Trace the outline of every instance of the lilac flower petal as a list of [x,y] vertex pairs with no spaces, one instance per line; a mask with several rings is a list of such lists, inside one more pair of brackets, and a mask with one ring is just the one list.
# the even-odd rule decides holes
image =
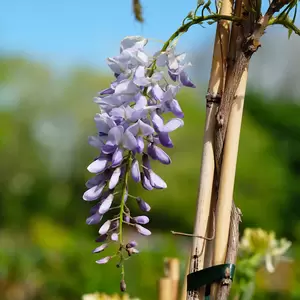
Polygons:
[[137,142],[137,151],[138,153],[142,153],[144,149],[144,142],[143,137],[139,136],[136,138]]
[[133,134],[127,129],[125,132],[123,140],[123,146],[129,150],[135,150],[137,147],[137,141]]
[[168,133],[164,132],[160,132],[158,135],[160,143],[165,147],[170,148],[174,147],[173,146],[172,140],[170,138]]
[[99,246],[93,250],[93,253],[98,253],[103,251],[108,245],[109,244],[103,244]]
[[115,169],[109,182],[109,186],[108,184],[109,189],[114,189],[117,184],[118,184],[121,172],[121,168],[119,167]]
[[147,190],[153,190],[153,186],[151,185],[150,180],[144,175],[145,174],[141,172],[141,180],[143,188]]
[[148,40],[140,36],[127,36],[129,37],[125,37],[121,42],[121,51],[123,51],[126,49],[130,48],[137,49],[141,49],[146,45]]
[[96,213],[97,212],[98,212],[101,202],[98,203],[90,208],[89,214],[90,213],[92,215]]
[[169,156],[160,148],[155,145],[152,145],[150,153],[151,153],[151,150],[158,161],[159,160],[161,163],[166,164],[170,164],[171,162],[171,160]]
[[111,258],[111,256],[106,256],[108,257],[105,257],[101,259],[96,261],[97,264],[106,264]]
[[117,229],[119,226],[119,220],[116,220],[112,222],[111,221],[110,230],[112,230],[112,231]]
[[181,108],[177,100],[174,99],[169,103],[171,112],[177,117],[182,118],[184,117],[184,113],[183,113]]
[[168,73],[172,81],[173,79],[174,83],[177,79],[177,75],[173,73],[171,73],[173,72],[169,70]]
[[147,236],[151,235],[151,231],[147,229],[140,225],[137,224],[135,225],[138,231],[141,235]]
[[117,242],[119,238],[117,233],[113,233],[111,236],[111,240],[116,242],[116,240]]
[[147,98],[145,96],[140,93],[139,93],[135,96],[135,100],[136,104],[135,103],[134,108],[135,110],[144,109],[145,106],[147,106]]
[[93,201],[99,198],[106,184],[104,181],[103,183],[102,183],[98,185],[94,186],[88,190],[83,194],[83,200],[88,201]]
[[145,77],[145,68],[142,66],[140,66],[136,69],[133,81],[137,86],[141,86],[143,87],[147,86],[151,83],[150,80]]
[[180,81],[184,86],[194,88],[196,87],[191,80],[185,71],[182,71],[179,76],[180,80]]
[[138,87],[130,80],[124,80],[118,84],[115,89],[115,95],[125,94],[126,95],[135,95],[138,91]]
[[124,215],[124,221],[128,223],[130,223],[130,216],[128,215]]
[[102,147],[101,151],[102,149],[102,153],[107,154],[109,154],[114,153],[117,148],[117,145],[113,144],[109,141]]
[[142,199],[138,197],[137,198],[136,200],[139,206],[139,208],[143,211],[147,212],[151,210],[151,208],[149,204]]
[[167,54],[165,53],[161,53],[157,56],[156,60],[156,64],[158,67],[162,67],[166,66],[167,62]]
[[112,221],[108,220],[100,227],[99,232],[100,235],[103,235],[107,233],[110,227],[111,223],[111,222]]
[[92,188],[94,186],[98,185],[104,181],[106,179],[104,173],[100,173],[102,174],[99,174],[89,179],[86,183],[86,187],[88,188]]
[[156,132],[160,132],[163,129],[164,125],[163,120],[156,112],[152,112],[151,116],[152,122],[154,126],[154,128]]
[[135,137],[138,133],[139,131],[139,123],[137,122],[131,125],[127,128],[126,133],[127,131],[131,132]]
[[162,130],[160,131],[165,132],[171,132],[177,129],[178,128],[183,126],[184,124],[183,120],[182,120],[178,118],[174,118],[169,121],[164,125]]
[[150,223],[149,222],[149,218],[146,216],[138,216],[133,218],[135,222],[143,225],[144,224]]
[[127,243],[126,248],[132,248],[137,246],[137,242],[135,241],[129,241],[131,242]]
[[141,180],[139,167],[139,163],[135,158],[132,163],[131,172],[132,177],[135,182],[139,182]]
[[157,157],[156,152],[155,152],[153,143],[150,143],[147,148],[147,153],[152,159],[157,160]]
[[151,94],[155,100],[161,100],[163,97],[164,93],[161,87],[157,84],[156,84],[152,87],[151,92]]
[[107,158],[103,157],[97,159],[88,166],[87,170],[92,173],[99,173],[103,171],[105,169],[108,162]]
[[154,174],[153,170],[149,170],[150,179],[150,183],[154,188],[159,189],[163,189],[167,188],[167,185],[163,179],[155,173]]
[[108,133],[108,141],[109,141],[114,145],[119,145],[120,141],[121,142],[124,131],[124,128],[121,126],[117,126],[112,128],[111,128],[109,132]]
[[152,134],[153,132],[154,134],[154,129],[149,125],[140,120],[138,122],[139,128],[143,136],[147,136]]
[[117,148],[112,157],[112,165],[110,166],[114,167],[119,166],[121,163],[123,159],[123,150],[119,148]]
[[112,204],[113,198],[114,198],[113,194],[111,194],[106,198],[105,198],[99,208],[99,214],[103,214],[102,215],[106,213],[110,208]]
[[97,242],[103,242],[107,240],[108,235],[106,234],[102,235],[99,236],[99,237],[94,240]]
[[98,213],[96,213],[88,218],[86,220],[86,224],[89,225],[93,225],[97,224],[102,220],[103,216],[101,215],[97,212]]
[[114,93],[114,89],[110,88],[106,88],[108,89],[105,89],[99,92],[98,95],[100,96],[109,94],[113,94]]
[[88,139],[89,146],[90,145],[96,148],[100,149],[102,148],[104,144],[100,137],[98,136],[89,136]]

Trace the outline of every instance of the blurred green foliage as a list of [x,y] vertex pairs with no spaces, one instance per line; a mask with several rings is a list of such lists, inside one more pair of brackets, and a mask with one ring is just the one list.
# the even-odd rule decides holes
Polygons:
[[[97,235],[97,227],[88,227],[85,222],[89,209],[89,204],[81,200],[85,182],[89,176],[86,167],[98,153],[87,144],[87,136],[96,134],[93,119],[98,107],[92,101],[96,92],[107,86],[110,78],[92,69],[77,68],[66,74],[59,74],[48,67],[22,58],[0,57],[0,271],[0,300],[45,300],[80,299],[81,295],[98,291],[110,294],[118,292],[120,273],[113,262],[103,266],[96,265],[94,261],[100,257],[90,253],[97,246],[93,241]],[[300,261],[300,220],[299,216],[300,178],[300,107],[287,99],[267,99],[262,95],[253,95],[250,90],[247,95],[238,162],[235,194],[235,198],[244,215],[242,227],[259,227],[276,232],[278,237],[284,236],[293,242],[290,253],[294,261],[272,277],[258,275],[256,299],[300,299],[299,267]],[[191,232],[193,227],[201,155],[204,118],[204,101],[198,92],[183,91],[179,99],[185,112],[185,126],[172,136],[176,147],[169,152],[173,162],[170,166],[155,165],[156,171],[168,182],[168,189],[164,191],[147,192],[132,183],[130,188],[131,194],[142,196],[153,208],[150,213],[153,236],[139,239],[141,253],[128,261],[126,265],[126,281],[129,294],[144,300],[156,300],[156,281],[163,273],[163,257],[177,256],[185,263],[190,239],[171,236],[170,230]]]

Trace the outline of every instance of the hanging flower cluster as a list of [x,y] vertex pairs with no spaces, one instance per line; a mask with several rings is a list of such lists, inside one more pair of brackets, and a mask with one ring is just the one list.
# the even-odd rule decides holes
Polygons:
[[[165,47],[151,57],[146,54],[144,50],[147,41],[144,37],[134,36],[123,39],[121,43],[120,55],[108,59],[108,65],[114,73],[115,79],[108,88],[99,92],[95,100],[100,109],[100,113],[96,114],[95,119],[98,135],[89,137],[89,144],[99,149],[100,155],[87,167],[88,171],[96,175],[85,183],[88,189],[83,196],[84,201],[99,201],[96,205],[91,208],[90,215],[85,222],[90,225],[100,223],[108,211],[119,209],[119,213],[101,224],[99,231],[99,236],[95,241],[103,243],[93,251],[95,253],[102,252],[112,242],[120,243],[118,252],[112,256],[107,256],[95,262],[102,264],[106,263],[115,256],[120,258],[118,266],[122,267],[122,273],[121,290],[125,290],[124,271],[124,254],[131,255],[138,252],[135,241],[124,243],[123,236],[123,228],[125,224],[134,227],[142,235],[148,236],[152,233],[142,225],[149,223],[149,218],[144,215],[132,217],[128,207],[127,197],[135,200],[142,212],[148,212],[151,208],[145,201],[138,197],[131,196],[128,192],[128,180],[130,175],[135,182],[140,183],[147,190],[167,188],[167,184],[151,167],[151,159],[156,160],[166,165],[171,163],[171,159],[161,147],[172,148],[173,144],[169,133],[184,125],[183,119],[184,115],[178,101],[174,98],[182,86],[195,87],[189,78],[185,70],[188,65],[183,62],[185,54],[177,55],[173,46]],[[175,117],[166,122],[163,117],[163,113],[171,112]]]

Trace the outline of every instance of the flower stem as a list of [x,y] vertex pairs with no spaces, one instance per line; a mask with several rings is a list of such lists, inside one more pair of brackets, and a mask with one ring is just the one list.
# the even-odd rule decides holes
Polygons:
[[[125,173],[124,182],[122,190],[121,202],[120,204],[119,229],[120,248],[123,248],[123,227],[124,219],[123,221],[124,216],[125,200],[128,183],[129,174],[132,162],[132,154],[130,151],[129,154],[127,161]],[[122,262],[121,269],[122,279],[124,279],[124,265]],[[121,260],[123,260],[122,249],[120,253],[121,257]]]

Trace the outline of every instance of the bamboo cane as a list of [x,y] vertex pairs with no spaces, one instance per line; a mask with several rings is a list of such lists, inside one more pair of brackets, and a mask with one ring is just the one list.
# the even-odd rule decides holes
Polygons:
[[[244,71],[235,96],[235,100],[232,105],[227,129],[223,156],[217,205],[216,206],[216,213],[218,217],[216,221],[216,229],[215,248],[213,260],[213,265],[225,263],[235,263],[238,244],[238,227],[239,219],[235,219],[238,215],[237,210],[233,202],[233,194],[237,157],[243,110],[244,99],[247,83],[248,67]],[[226,84],[229,84],[227,80],[231,75],[235,61],[237,51],[240,51],[241,42],[243,38],[241,28],[236,24],[233,23],[229,48]],[[230,287],[218,289],[218,285],[214,284],[211,288],[211,295],[212,299],[227,299],[229,293]],[[235,5],[235,16],[241,16],[243,4],[241,0],[236,0]],[[229,227],[232,232],[229,240]]]
[[[214,171],[214,157],[213,146],[215,123],[215,117],[217,106],[216,100],[219,98],[222,93],[224,84],[226,60],[229,36],[229,22],[224,20],[218,23],[216,34],[210,79],[208,91],[204,139],[202,157],[198,195],[197,208],[194,230],[194,234],[190,264],[190,273],[200,270],[204,268],[205,248],[208,241],[198,236],[207,236],[209,217],[211,205],[211,197],[213,185]],[[232,2],[229,0],[222,0],[220,13],[224,15],[230,15],[232,11]],[[194,293],[186,296],[188,300],[204,299],[205,293],[205,288],[203,287],[196,293]]]
[[178,291],[180,267],[180,263],[178,259],[176,258],[166,258],[164,262],[164,277],[159,280],[158,285],[158,299],[161,300],[177,300],[178,295]]

